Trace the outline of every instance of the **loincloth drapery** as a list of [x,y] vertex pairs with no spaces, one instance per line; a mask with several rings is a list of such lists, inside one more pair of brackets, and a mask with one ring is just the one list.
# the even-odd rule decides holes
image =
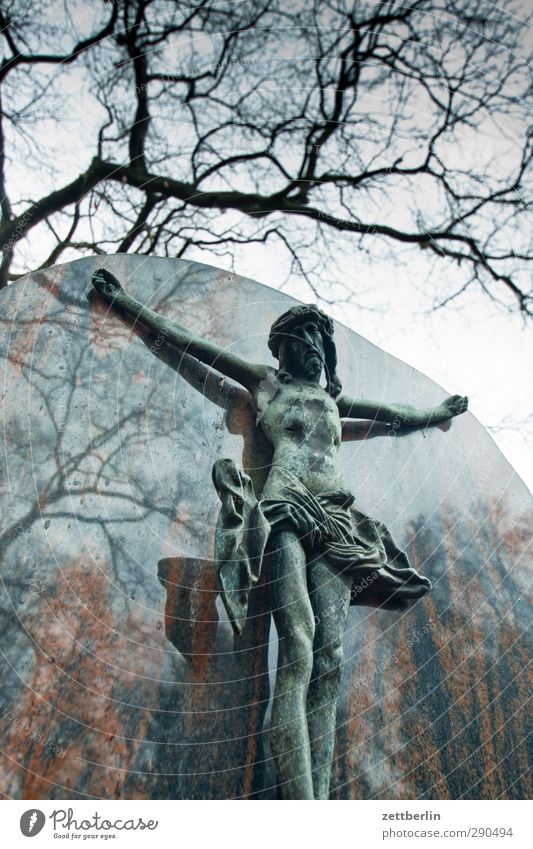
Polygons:
[[[277,488],[276,497],[257,501],[251,480],[232,460],[222,459],[215,462],[212,474],[214,484],[222,502],[215,535],[215,559],[217,563],[221,595],[235,632],[241,633],[246,619],[250,589],[258,582],[269,537],[273,530],[295,529],[309,559],[323,559],[334,572],[341,573],[351,581],[351,603],[357,603],[364,591],[381,600],[391,600],[422,597],[431,587],[431,581],[415,572],[406,554],[397,547],[385,525],[374,520],[356,508],[353,494],[343,489],[314,495],[291,473],[285,472],[286,484]],[[302,533],[298,515],[305,517],[306,531]],[[291,506],[291,515],[285,515],[287,505]]]

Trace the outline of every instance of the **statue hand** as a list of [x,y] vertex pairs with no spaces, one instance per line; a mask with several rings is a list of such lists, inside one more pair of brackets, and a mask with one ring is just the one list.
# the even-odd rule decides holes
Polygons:
[[451,418],[459,415],[465,412],[468,407],[468,396],[453,395],[446,399],[441,406],[443,413],[446,418]]
[[123,291],[121,284],[116,277],[104,268],[100,268],[92,275],[92,283],[99,293],[107,299],[113,299],[117,296],[119,292]]

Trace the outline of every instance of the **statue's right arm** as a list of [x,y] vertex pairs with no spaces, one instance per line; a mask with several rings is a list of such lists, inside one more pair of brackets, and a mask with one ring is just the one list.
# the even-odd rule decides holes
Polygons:
[[100,268],[93,274],[92,281],[98,292],[115,307],[125,312],[141,322],[152,331],[160,334],[165,341],[241,384],[253,394],[260,381],[264,380],[267,374],[267,366],[249,363],[241,357],[222,348],[216,344],[197,336],[181,324],[160,315],[132,297],[122,286],[115,276],[104,268]]

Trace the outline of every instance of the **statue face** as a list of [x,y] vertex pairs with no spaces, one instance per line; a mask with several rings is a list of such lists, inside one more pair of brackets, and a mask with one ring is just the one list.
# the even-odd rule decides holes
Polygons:
[[303,376],[310,380],[319,381],[325,361],[325,349],[322,334],[317,323],[311,319],[297,326],[288,334],[284,344],[284,367],[294,374]]

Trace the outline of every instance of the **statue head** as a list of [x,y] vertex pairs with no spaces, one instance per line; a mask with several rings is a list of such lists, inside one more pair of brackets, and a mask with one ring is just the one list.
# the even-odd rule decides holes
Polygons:
[[334,329],[332,320],[315,305],[294,306],[281,315],[272,325],[269,336],[268,346],[274,357],[279,360],[280,371],[293,376],[297,374],[318,382],[324,367],[326,378],[326,388],[331,397],[338,397],[342,388],[336,373],[337,360],[335,344],[333,340]]

